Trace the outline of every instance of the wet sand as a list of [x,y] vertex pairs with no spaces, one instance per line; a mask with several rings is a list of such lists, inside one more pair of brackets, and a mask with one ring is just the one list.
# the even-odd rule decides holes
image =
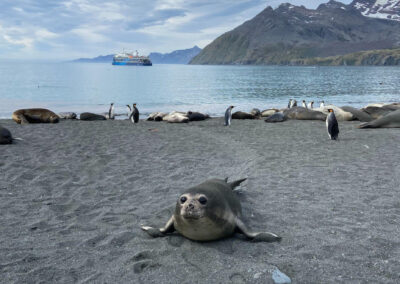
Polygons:
[[[330,141],[323,121],[289,121],[277,124],[267,124],[263,121],[233,121],[232,127],[224,127],[222,118],[215,118],[207,121],[178,124],[142,121],[137,125],[122,120],[97,122],[63,121],[58,124],[18,125],[10,120],[0,120],[1,124],[23,140],[11,145],[0,145],[0,283],[273,283],[271,274],[275,267],[290,277],[293,283],[396,283],[400,277],[400,129],[359,130],[356,122],[340,122],[340,142]],[[140,224],[163,226],[172,213],[176,200],[183,189],[214,177],[234,179],[248,177],[238,191],[242,203],[244,219],[253,230],[274,232],[283,237],[282,243],[253,243],[238,235],[220,241],[204,243],[191,241],[176,234],[153,240],[140,229]]]

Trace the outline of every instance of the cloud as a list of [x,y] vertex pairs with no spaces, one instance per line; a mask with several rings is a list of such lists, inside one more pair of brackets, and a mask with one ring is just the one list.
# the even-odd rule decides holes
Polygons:
[[40,58],[46,58],[72,59],[76,57],[89,57],[117,52],[122,48],[137,49],[143,54],[155,51],[162,52],[169,52],[173,50],[187,48],[197,45],[203,47],[221,34],[230,30],[253,17],[269,5],[276,7],[280,3],[289,1],[296,5],[303,4],[315,7],[323,1],[313,0],[196,0],[57,0],[1,0],[0,17],[0,56],[5,58],[18,57],[18,52],[23,51],[28,56]]

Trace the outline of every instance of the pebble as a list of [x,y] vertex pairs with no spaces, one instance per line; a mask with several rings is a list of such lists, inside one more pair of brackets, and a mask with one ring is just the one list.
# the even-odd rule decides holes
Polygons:
[[275,284],[289,284],[291,283],[291,279],[285,274],[280,271],[280,270],[276,268],[272,273],[272,278]]

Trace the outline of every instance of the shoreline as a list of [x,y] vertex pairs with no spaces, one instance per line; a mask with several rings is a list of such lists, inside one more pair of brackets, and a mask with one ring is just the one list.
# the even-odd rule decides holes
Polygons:
[[[11,120],[0,120],[1,124],[22,140],[10,145],[1,145],[0,211],[4,212],[0,222],[0,273],[4,282],[164,282],[273,283],[271,273],[277,268],[292,279],[293,283],[317,282],[321,283],[348,282],[393,283],[400,279],[400,252],[398,244],[398,225],[400,221],[400,205],[396,198],[400,193],[400,170],[395,153],[400,150],[398,129],[357,130],[358,122],[340,122],[340,141],[329,141],[324,121],[288,121],[278,124],[268,124],[261,120],[233,120],[231,127],[223,127],[223,118],[214,118],[204,121],[178,124],[144,121],[134,125],[129,120],[99,121],[62,121],[57,124],[39,124],[19,125]],[[248,178],[238,190],[246,225],[257,231],[267,230],[282,236],[282,243],[251,243],[239,235],[218,241],[204,243],[191,241],[175,234],[154,240],[139,228],[141,224],[159,227],[166,223],[182,190],[212,178],[226,178],[231,179]]]

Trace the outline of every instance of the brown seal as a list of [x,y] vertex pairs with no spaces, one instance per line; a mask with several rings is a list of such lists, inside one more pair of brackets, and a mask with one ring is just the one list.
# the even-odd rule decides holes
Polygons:
[[20,109],[16,111],[12,114],[12,118],[15,122],[19,124],[38,123],[58,123],[59,121],[59,116],[53,112],[47,109],[37,108],[34,108],[30,109]]

